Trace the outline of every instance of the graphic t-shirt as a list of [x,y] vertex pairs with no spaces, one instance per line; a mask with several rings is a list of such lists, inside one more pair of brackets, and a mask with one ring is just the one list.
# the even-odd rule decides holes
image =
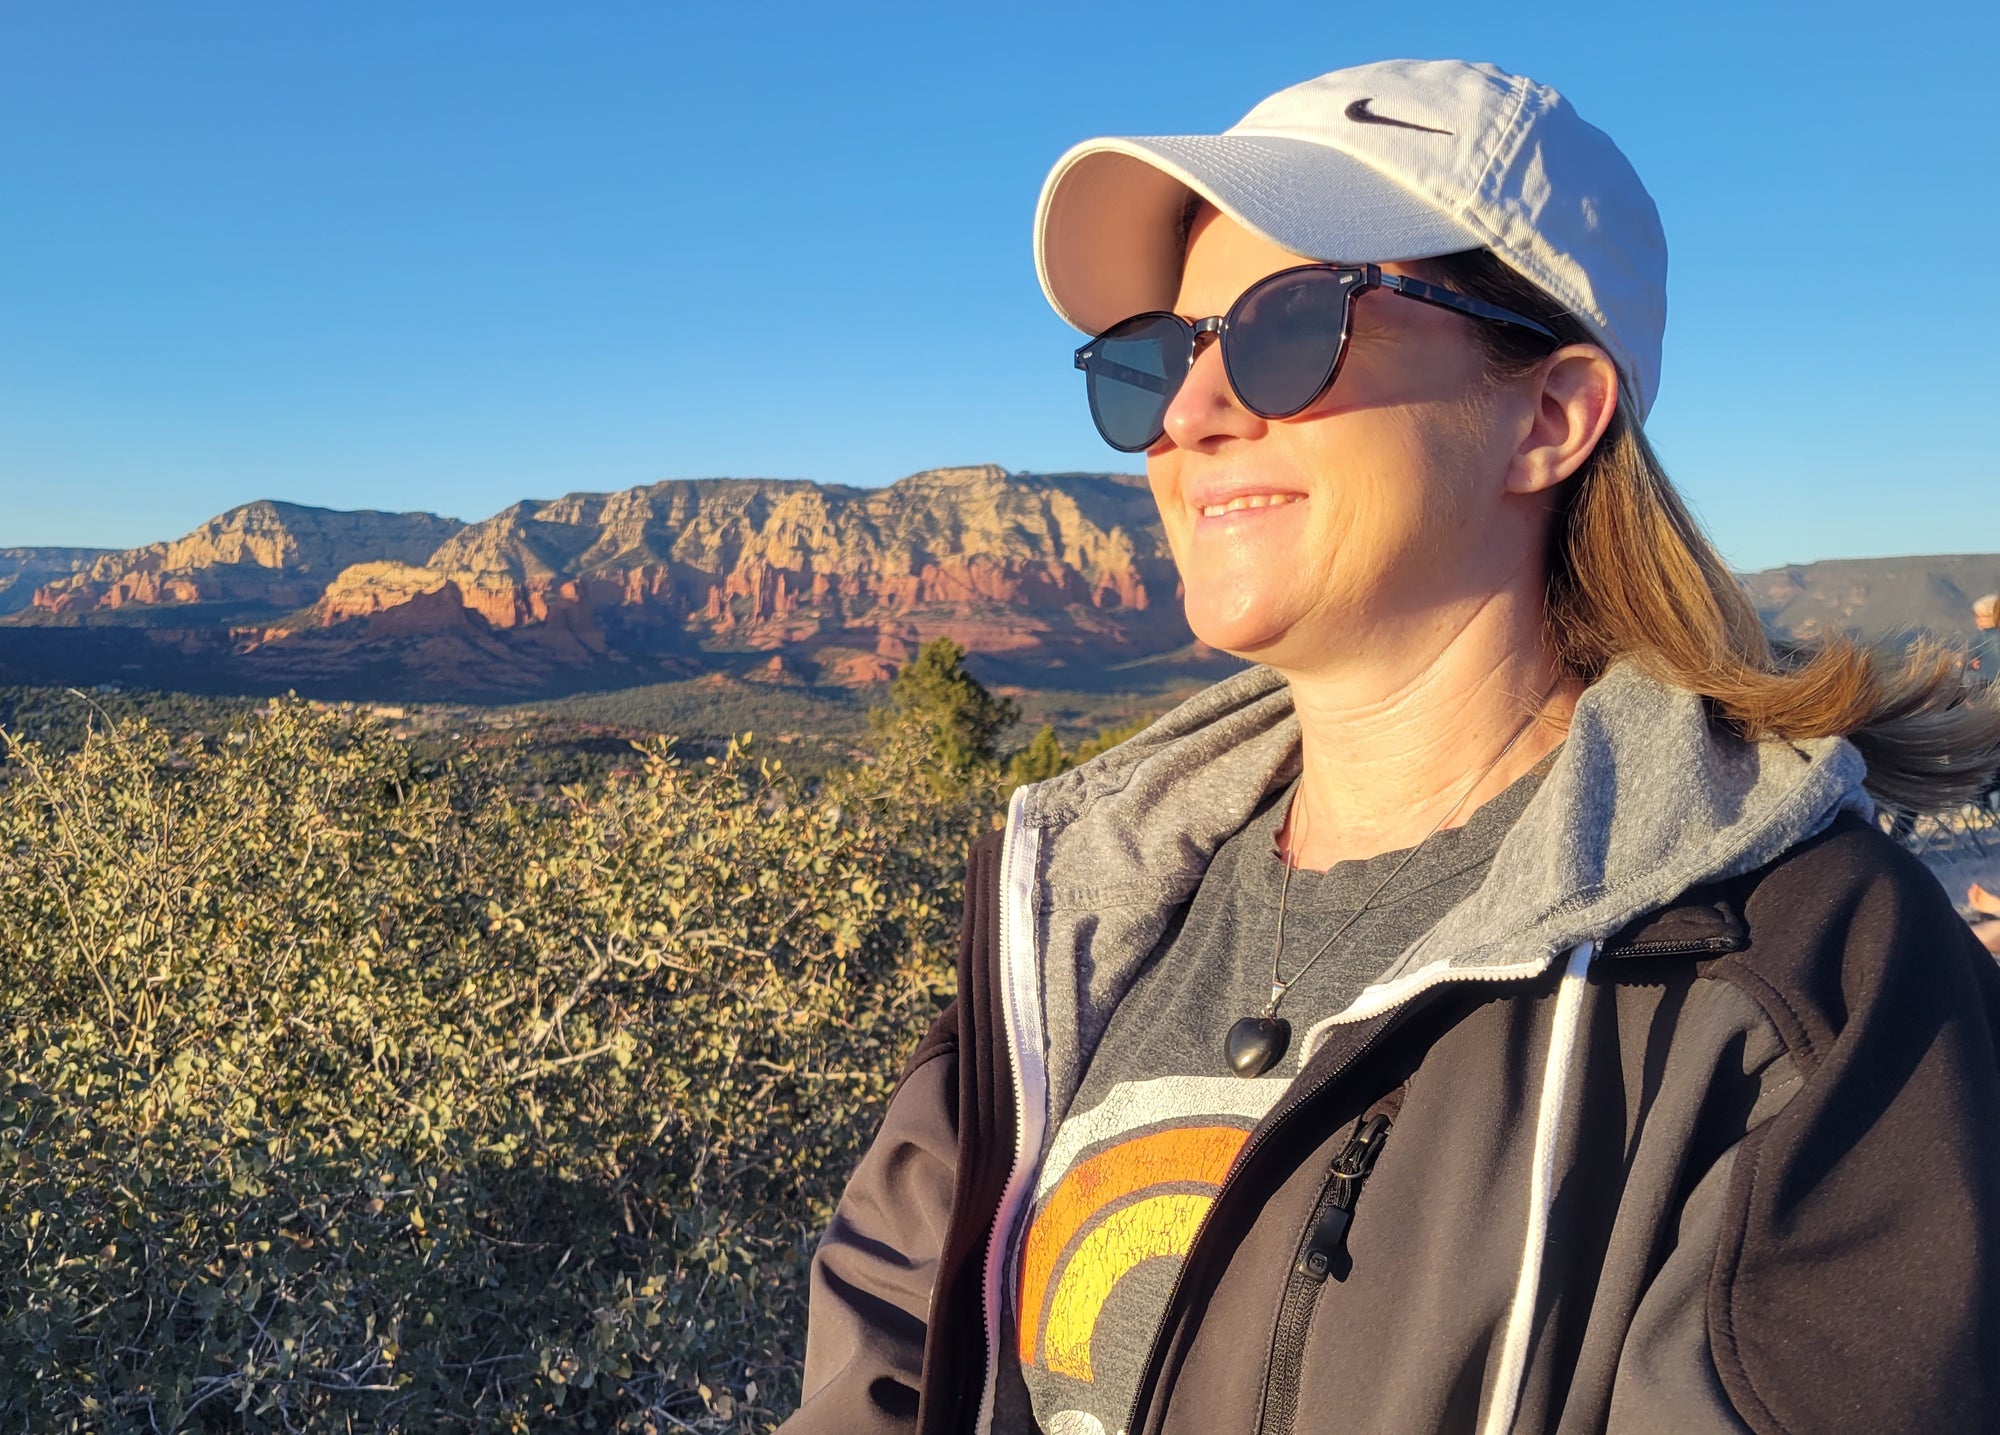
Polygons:
[[1290,877],[1282,970],[1294,983],[1278,1012],[1292,1024],[1291,1046],[1273,1073],[1251,1081],[1233,1075],[1223,1054],[1226,1031],[1240,1017],[1259,1013],[1267,999],[1284,867],[1275,847],[1289,792],[1274,797],[1221,846],[1194,897],[1168,930],[1114,1013],[1042,1167],[1017,1261],[1016,1344],[1034,1413],[1044,1435],[1112,1435],[1121,1431],[1179,1268],[1228,1169],[1247,1138],[1301,1068],[1306,1029],[1340,1010],[1481,881],[1500,843],[1540,784],[1540,767],[1479,809],[1464,826],[1437,833],[1323,955],[1306,964],[1409,855],[1407,849]]

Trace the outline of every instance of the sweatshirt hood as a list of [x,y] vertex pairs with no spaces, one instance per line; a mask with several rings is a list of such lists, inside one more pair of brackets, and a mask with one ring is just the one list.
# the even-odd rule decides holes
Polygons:
[[[1597,942],[1697,885],[1754,870],[1821,830],[1843,809],[1873,810],[1862,786],[1866,765],[1844,738],[1748,742],[1709,718],[1703,698],[1665,686],[1628,663],[1615,666],[1579,698],[1567,737],[1539,789],[1500,846],[1484,882],[1343,1011],[1318,1024],[1300,1046],[1307,1053],[1327,1025],[1379,1015],[1439,979],[1533,977],[1581,942]],[[1206,690],[1102,757],[1016,795],[1014,822],[1037,831],[1034,894],[1041,918],[1041,990],[1052,1110],[1062,1112],[1073,1097],[1079,1066],[1180,902],[1195,888],[1215,851],[1300,765],[1298,728],[1286,682],[1260,666]]]

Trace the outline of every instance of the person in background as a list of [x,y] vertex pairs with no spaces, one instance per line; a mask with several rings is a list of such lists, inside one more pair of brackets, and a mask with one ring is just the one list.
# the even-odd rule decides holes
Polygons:
[[1992,684],[2000,680],[2000,593],[1983,595],[1973,603],[1975,633],[1968,650],[1967,665],[1983,683]]
[[[2000,974],[1926,870],[1873,823],[1877,801],[1937,811],[1986,788],[2000,769],[2000,712],[1968,699],[1957,659],[1932,649],[1894,661],[1838,639],[1782,656],[1666,477],[1642,427],[1660,385],[1667,251],[1656,208],[1625,156],[1552,88],[1481,64],[1395,61],[1336,71],[1273,95],[1224,135],[1093,140],[1066,153],[1043,186],[1034,246],[1045,295],[1089,339],[1075,352],[1094,422],[1112,448],[1142,455],[1198,638],[1256,663],[1086,765],[1015,793],[1003,831],[972,850],[956,1000],[918,1046],[816,1252],[801,1404],[786,1435],[1383,1431],[1961,1432],[2000,1429]],[[1778,259],[1746,253],[1706,302],[1755,304]],[[1875,350],[1881,364],[1928,360],[1899,329]],[[1842,307],[1852,283],[1825,266],[1805,281]]]

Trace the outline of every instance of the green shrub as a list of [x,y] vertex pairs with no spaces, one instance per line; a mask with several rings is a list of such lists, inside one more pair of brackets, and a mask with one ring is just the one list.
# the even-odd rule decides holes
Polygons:
[[1012,700],[994,696],[961,665],[966,651],[949,637],[938,637],[923,645],[915,656],[900,668],[890,686],[887,705],[869,710],[870,725],[880,734],[901,735],[924,744],[934,756],[927,765],[941,780],[968,780],[988,772],[996,759],[999,737],[1019,719],[1019,707]]
[[513,796],[473,755],[426,763],[372,722],[285,703],[264,710],[239,746],[180,746],[142,721],[124,722],[58,757],[12,740],[0,818],[0,1428],[35,1431],[221,1429],[765,1429],[796,1400],[807,1260],[847,1170],[874,1128],[902,1055],[945,996],[965,841],[991,811],[992,781],[942,780],[923,731],[892,733],[877,764],[803,788],[735,743],[723,757],[684,763],[664,741],[645,748],[637,770],[539,803]]
[[1013,787],[1049,780],[1073,766],[1070,755],[1064,750],[1053,726],[1044,724],[1029,743],[1010,757],[1005,770],[1007,782]]

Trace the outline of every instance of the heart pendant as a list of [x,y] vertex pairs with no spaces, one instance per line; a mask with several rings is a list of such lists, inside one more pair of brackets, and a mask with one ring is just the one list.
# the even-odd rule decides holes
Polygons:
[[1232,1070],[1240,1077],[1255,1078],[1270,1070],[1284,1055],[1288,1046],[1290,1033],[1289,1021],[1277,1017],[1255,1016],[1241,1018],[1233,1024],[1226,1037],[1226,1056]]

